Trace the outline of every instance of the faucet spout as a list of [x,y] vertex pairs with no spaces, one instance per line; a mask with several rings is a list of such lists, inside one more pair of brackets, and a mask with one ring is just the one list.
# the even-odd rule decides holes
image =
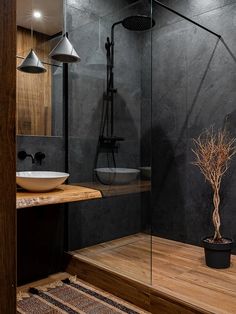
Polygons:
[[35,159],[33,155],[34,154],[27,154],[27,157],[30,157],[32,160],[32,164],[34,164],[35,163]]
[[34,158],[33,154],[29,154],[24,151],[20,151],[19,153],[18,151],[18,157],[20,160],[24,160],[28,157],[30,157],[32,161],[32,164],[36,163],[35,162],[35,156]]

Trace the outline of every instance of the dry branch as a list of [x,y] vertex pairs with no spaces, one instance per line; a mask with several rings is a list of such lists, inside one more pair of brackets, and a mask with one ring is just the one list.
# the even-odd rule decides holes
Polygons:
[[212,218],[213,223],[215,230],[213,241],[221,241],[222,237],[220,231],[221,222],[220,217],[219,211],[220,199],[220,189],[222,178],[226,171],[228,170],[230,162],[233,156],[236,152],[236,138],[231,138],[226,130],[219,130],[215,133],[213,127],[203,132],[197,139],[193,139],[195,148],[192,150],[195,155],[195,161],[192,163],[197,166],[206,179],[210,184],[212,188],[213,192],[213,200],[214,208]]

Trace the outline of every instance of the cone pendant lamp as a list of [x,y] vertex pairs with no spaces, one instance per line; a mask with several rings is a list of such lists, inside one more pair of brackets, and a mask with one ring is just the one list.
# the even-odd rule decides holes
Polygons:
[[106,57],[101,47],[101,34],[100,17],[99,20],[99,26],[98,31],[99,37],[98,41],[99,45],[97,50],[96,50],[94,54],[87,59],[87,66],[88,66],[95,70],[103,70],[105,69],[107,65],[106,64]]
[[65,34],[56,46],[51,52],[49,55],[51,58],[55,60],[60,62],[67,63],[79,62],[80,60],[80,58],[70,42],[66,36]]
[[79,56],[67,37],[66,24],[66,0],[64,0],[63,3],[63,19],[64,29],[63,31],[64,35],[54,49],[50,52],[49,56],[53,59],[60,62],[65,63],[71,63],[78,62],[81,60]]
[[[22,62],[17,68],[18,70],[26,73],[30,73],[37,74],[46,72],[46,68],[45,68],[32,48],[28,54]],[[31,39],[32,47],[33,47],[33,26],[32,28],[33,23],[32,21],[33,15],[31,18]],[[31,10],[33,13],[33,1],[32,4]]]
[[37,56],[33,49],[31,49],[29,53],[19,66],[18,65],[17,69],[23,72],[37,74],[46,72],[46,68],[44,67],[42,63]]

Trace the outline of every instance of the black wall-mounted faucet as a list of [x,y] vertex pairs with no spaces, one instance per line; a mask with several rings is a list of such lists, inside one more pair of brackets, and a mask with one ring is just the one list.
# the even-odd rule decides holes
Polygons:
[[33,165],[35,163],[35,159],[33,155],[31,154],[29,154],[24,151],[19,151],[18,153],[18,157],[20,160],[24,160],[28,157],[30,157],[32,160]]
[[26,153],[25,151],[19,151],[18,153],[18,157],[20,160],[24,160],[28,157],[30,157],[32,161],[32,165],[33,164],[36,162],[40,164],[40,165],[42,164],[42,160],[46,157],[44,153],[40,152],[35,153],[35,155]]

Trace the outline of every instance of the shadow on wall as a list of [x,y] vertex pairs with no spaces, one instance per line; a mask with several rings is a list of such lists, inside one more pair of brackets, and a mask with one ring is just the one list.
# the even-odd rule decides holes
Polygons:
[[[152,212],[153,234],[188,243],[199,244],[202,237],[212,233],[213,229],[211,221],[212,207],[212,192],[209,185],[205,182],[200,172],[191,163],[193,160],[193,155],[191,151],[192,143],[192,138],[199,135],[209,121],[201,120],[204,116],[205,112],[201,111],[205,108],[198,105],[199,95],[203,95],[202,90],[219,42],[219,39],[215,45],[200,81],[181,128],[179,135],[175,138],[168,133],[168,129],[164,130],[165,124],[161,128],[158,124],[158,120],[153,120],[152,141],[152,171],[153,175],[152,180]],[[221,191],[221,199],[222,235],[236,239],[234,213],[234,206],[236,199],[235,193],[236,181],[235,175],[236,160],[233,160],[229,171],[224,178]],[[226,116],[224,123],[232,136],[236,137],[236,109]],[[232,52],[222,39],[224,46],[232,58],[235,63],[236,59]],[[225,116],[217,116],[217,127],[221,126]],[[189,120],[193,115],[195,119],[191,122],[191,128],[188,129],[189,124]],[[211,83],[212,75],[210,79],[207,86]],[[194,115],[197,108],[199,112]],[[214,104],[208,103],[213,107]]]
[[[193,100],[187,113],[186,118],[181,131],[180,134],[179,138],[177,142],[178,143],[184,135],[185,132],[188,127],[188,123],[191,116],[197,104],[199,96],[203,87],[205,81],[213,59],[220,41],[220,38],[218,38],[211,54],[205,69],[201,78],[200,82],[198,86],[195,94],[193,98]],[[196,123],[200,114],[200,112],[199,112],[194,121]],[[194,128],[196,129],[196,127],[194,124]],[[199,132],[199,130],[201,129],[197,128]]]
[[152,234],[179,240],[184,241],[186,237],[185,224],[185,220],[184,191],[182,191],[184,178],[184,173],[182,168],[185,162],[184,152],[179,152],[174,149],[173,145],[161,128],[154,127],[152,131]]
[[[114,114],[114,136],[124,138],[124,141],[118,142],[118,152],[115,154],[116,164],[117,167],[132,167],[132,168],[140,166],[140,158],[139,154],[140,140],[139,133],[137,127],[139,121],[135,121],[135,117],[132,114],[126,100],[119,93],[115,95]],[[99,150],[99,144],[98,146],[98,162],[96,163],[96,167],[113,167],[112,154]],[[92,120],[96,118],[100,112],[105,111],[105,103],[102,103],[104,107],[98,106],[92,118]],[[100,135],[102,135],[103,124],[101,120],[100,131],[96,136],[98,141]],[[106,137],[106,125],[103,132]],[[96,160],[96,155],[94,157]]]
[[[177,138],[172,138],[168,131],[163,129],[166,125],[162,127],[158,126],[158,121],[153,120],[152,139],[152,226],[152,234],[179,241],[197,243],[199,239],[189,239],[188,232],[188,227],[186,224],[186,206],[189,202],[186,198],[188,179],[187,173],[189,168],[188,144],[189,140],[186,134],[190,117],[195,108],[202,88],[219,42],[219,40],[217,40],[204,71],[190,107],[187,113]],[[203,196],[196,198],[190,191],[191,197],[191,202],[196,202],[193,206],[205,208],[202,203],[197,205]],[[167,95],[163,95],[159,102],[164,102]],[[193,133],[196,128],[196,124],[192,131]],[[165,119],[164,121],[168,121],[168,116]],[[191,173],[195,170],[190,169]],[[149,134],[144,136],[148,138]]]
[[[180,135],[180,137],[183,135],[184,131],[188,126],[188,121],[192,118],[192,114],[194,110],[197,105],[198,99],[201,93],[201,91],[205,81],[212,62],[217,50],[217,48],[219,45],[219,43],[222,43],[226,50],[229,54],[234,62],[236,67],[236,57],[233,53],[229,47],[225,42],[223,38],[219,38],[221,39],[218,39],[213,50],[211,54],[207,65],[198,87],[195,95],[192,102],[190,109],[188,113]],[[189,134],[188,135],[192,137],[197,136],[198,136],[200,132],[204,130],[204,127],[209,127],[209,125],[205,126],[197,122],[200,120],[200,116],[205,114],[201,111],[205,109],[203,106],[196,115],[194,119],[194,123],[192,123],[192,130],[191,128],[187,129],[189,130]],[[221,119],[221,123],[227,120],[227,119],[228,114],[225,119]],[[197,131],[198,133],[195,132]]]
[[[191,231],[190,225],[194,224],[194,219],[196,219],[196,228],[201,225],[201,233],[209,232],[210,212],[209,208],[210,188],[202,185],[202,176],[194,168],[191,164],[193,157],[190,150],[192,134],[197,135],[203,127],[196,124],[198,117],[197,115],[191,129],[188,129],[189,121],[196,106],[213,59],[220,40],[217,40],[208,61],[192,101],[180,130],[179,134],[176,139],[168,133],[168,129],[164,130],[165,125],[160,126],[158,120],[153,120],[152,141],[152,230],[153,234],[184,242],[199,244],[200,237],[194,226]],[[145,138],[150,137],[146,133]],[[198,210],[195,216],[194,210]],[[190,132],[186,133],[187,129]]]
[[[103,96],[99,93],[99,97],[90,99],[88,94],[83,100],[83,105],[80,109],[80,116],[77,114],[78,121],[73,122],[79,129],[77,132],[78,136],[70,138],[71,144],[70,158],[71,172],[71,182],[84,182],[93,180],[93,172],[97,151],[97,145],[102,126],[101,122],[104,103]],[[140,140],[138,126],[139,120],[135,113],[131,112],[130,106],[121,93],[115,94],[114,117],[114,135],[116,136],[125,138],[125,141],[121,142],[118,152],[115,154],[117,163],[117,167],[136,167],[140,166]],[[98,159],[97,167],[107,167],[109,158],[109,165],[113,167],[111,160],[113,159],[105,153],[101,152]],[[88,106],[84,105],[88,102]],[[73,118],[75,120],[75,114]]]
[[148,167],[146,166],[151,166],[152,143],[152,134],[151,129],[150,129],[143,133],[142,132],[141,143],[141,166]]

